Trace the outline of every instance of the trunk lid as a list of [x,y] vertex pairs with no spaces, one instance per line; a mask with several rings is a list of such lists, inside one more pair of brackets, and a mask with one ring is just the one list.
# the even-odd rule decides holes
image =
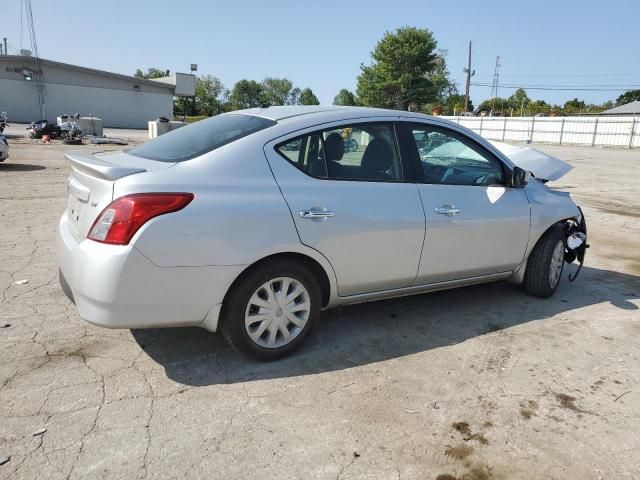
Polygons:
[[87,154],[83,152],[73,153],[64,154],[71,166],[71,174],[68,180],[68,187],[69,195],[67,211],[71,226],[72,233],[76,240],[81,241],[86,237],[95,219],[113,199],[114,183],[119,179],[127,176],[141,174],[145,172],[168,168],[176,164],[150,160],[130,155],[125,152]]

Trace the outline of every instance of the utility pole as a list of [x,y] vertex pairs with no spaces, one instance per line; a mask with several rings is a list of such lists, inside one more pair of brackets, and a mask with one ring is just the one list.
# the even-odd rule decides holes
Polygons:
[[495,111],[495,100],[498,96],[499,71],[500,67],[500,58],[501,57],[497,56],[495,66],[491,94],[492,100],[492,111]]
[[468,58],[468,67],[462,70],[467,73],[466,85],[465,96],[465,100],[464,113],[468,112],[469,108],[469,100],[470,88],[471,78],[475,73],[475,69],[473,72],[471,69],[471,59],[472,43],[473,42],[469,41]]

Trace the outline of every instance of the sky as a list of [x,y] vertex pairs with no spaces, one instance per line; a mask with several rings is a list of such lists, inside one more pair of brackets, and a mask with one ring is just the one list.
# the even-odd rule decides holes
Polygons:
[[[615,98],[627,89],[640,88],[639,0],[495,1],[458,0],[454,2],[405,0],[385,1],[268,1],[238,0],[232,1],[160,0],[148,1],[94,0],[73,4],[40,0],[32,0],[35,29],[40,57],[123,74],[133,74],[137,68],[154,67],[188,73],[191,62],[198,64],[198,74],[212,74],[220,78],[228,89],[241,78],[260,80],[267,76],[289,78],[300,88],[310,87],[324,105],[330,103],[341,88],[355,90],[360,65],[371,63],[370,53],[385,33],[403,26],[426,28],[433,32],[440,48],[446,50],[448,67],[462,94],[464,89],[468,42],[473,40],[472,59],[475,83],[492,84],[496,56],[500,56],[499,96],[508,97],[517,86],[541,86],[545,88],[600,88],[608,91],[548,90],[527,90],[531,98],[559,104],[576,97],[593,104]],[[25,15],[21,15],[23,0],[1,0],[0,37],[7,37],[10,45],[16,48],[31,48]],[[471,86],[471,97],[476,105],[491,95],[491,86]]]

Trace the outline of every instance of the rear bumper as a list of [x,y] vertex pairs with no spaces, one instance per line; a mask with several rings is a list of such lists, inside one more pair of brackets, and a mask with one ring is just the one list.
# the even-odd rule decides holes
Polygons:
[[150,261],[132,245],[121,246],[109,245],[89,240],[77,241],[71,233],[69,220],[65,212],[59,223],[57,245],[61,284],[69,297],[74,301],[82,318],[90,323],[109,328],[150,328],[180,326],[199,326],[216,331],[219,307],[230,285],[244,267],[240,266],[160,267]]

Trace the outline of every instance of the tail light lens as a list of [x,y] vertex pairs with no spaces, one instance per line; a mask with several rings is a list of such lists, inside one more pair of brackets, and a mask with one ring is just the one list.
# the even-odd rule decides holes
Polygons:
[[128,244],[136,232],[148,221],[157,216],[178,211],[186,207],[194,198],[193,193],[146,193],[144,194],[134,194],[121,197],[115,200],[105,208],[97,218],[91,228],[87,237],[92,240],[107,244],[124,245]]

